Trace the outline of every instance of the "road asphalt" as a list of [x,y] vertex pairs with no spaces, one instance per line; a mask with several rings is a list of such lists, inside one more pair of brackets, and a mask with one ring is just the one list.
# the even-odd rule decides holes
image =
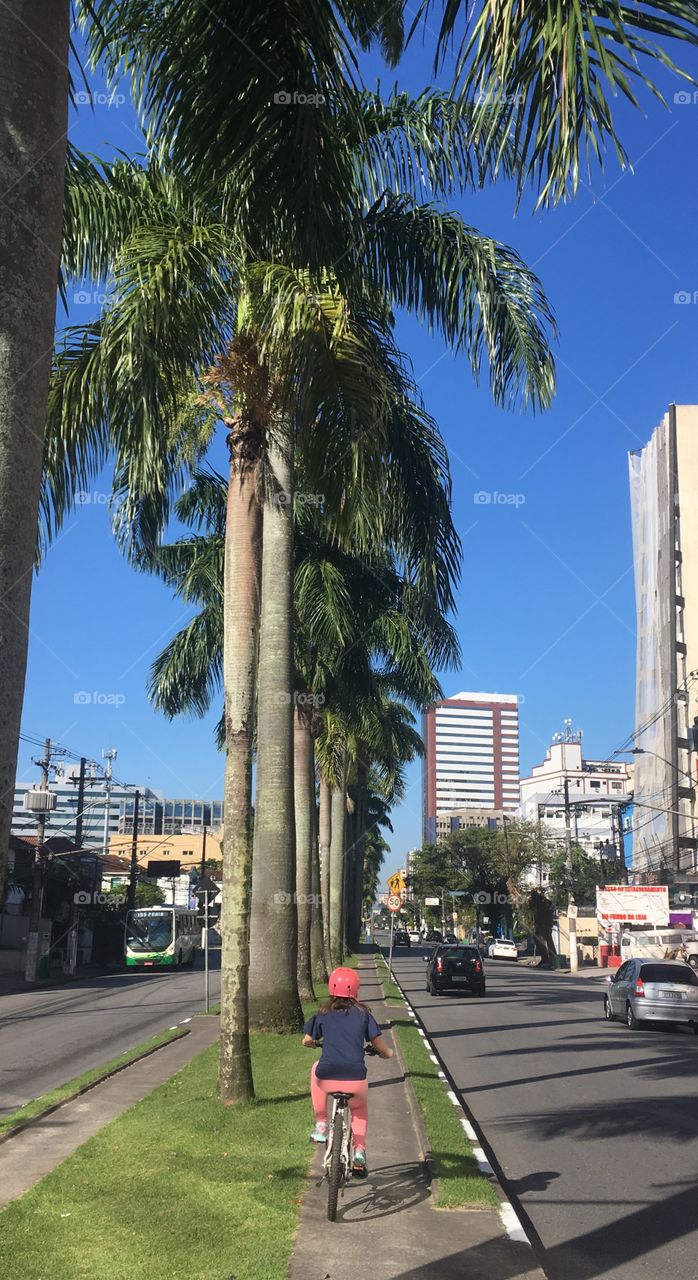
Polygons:
[[504,961],[486,960],[487,994],[483,1000],[457,994],[433,998],[426,992],[422,949],[395,953],[394,971],[463,1099],[503,1175],[504,1186],[536,1244],[548,1280],[694,1280],[698,1272],[698,1097],[698,1039],[685,1027],[631,1032],[623,1024],[602,1021],[604,977],[553,974]]
[[[161,1030],[193,1015],[204,1007],[204,977],[202,957],[198,957],[196,969],[176,971],[127,971],[55,986],[0,996],[0,1114],[6,1114],[22,1104],[111,1059]],[[219,999],[219,950],[211,951],[211,1000]]]

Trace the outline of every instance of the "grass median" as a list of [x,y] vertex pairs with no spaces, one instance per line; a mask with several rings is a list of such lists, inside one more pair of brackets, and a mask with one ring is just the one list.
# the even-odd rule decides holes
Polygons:
[[[416,1023],[406,1014],[395,1011],[391,1018],[394,1033],[398,1040],[407,1072],[421,1111],[438,1181],[436,1199],[437,1207],[445,1209],[472,1206],[499,1206],[500,1200],[492,1183],[480,1171],[472,1152],[472,1146],[463,1129],[459,1112],[450,1101],[445,1087],[419,1033]],[[377,959],[388,1006],[404,1005],[402,994],[390,976],[384,957],[378,952]]]
[[57,1088],[29,1102],[12,1112],[0,1117],[0,1138],[15,1127],[33,1119],[46,1110],[57,1105],[109,1075],[129,1065],[137,1059],[186,1034],[182,1027],[163,1031],[112,1059],[75,1077]]

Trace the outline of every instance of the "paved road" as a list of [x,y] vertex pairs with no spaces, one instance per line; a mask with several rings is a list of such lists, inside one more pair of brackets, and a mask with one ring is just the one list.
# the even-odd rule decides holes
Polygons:
[[[53,988],[0,996],[0,1114],[4,1114],[148,1038],[152,1034],[182,1021],[204,1007],[204,963],[199,955],[195,969],[157,973],[132,971],[94,978]],[[211,999],[219,999],[219,951],[211,952],[211,962],[216,970],[210,974]]]
[[541,1260],[550,1280],[694,1280],[698,1272],[698,1039],[686,1028],[631,1032],[621,1024],[605,1024],[600,1018],[604,986],[598,978],[571,979],[500,961],[486,961],[488,990],[485,1000],[457,995],[433,998],[426,993],[422,955],[417,948],[396,954],[395,971],[493,1151],[511,1195],[531,1221],[542,1247]]

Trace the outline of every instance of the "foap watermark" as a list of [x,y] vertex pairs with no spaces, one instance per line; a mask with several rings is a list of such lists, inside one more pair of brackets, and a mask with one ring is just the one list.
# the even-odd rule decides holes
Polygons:
[[77,92],[74,97],[75,105],[80,106],[88,105],[95,106],[105,106],[110,109],[120,107],[125,103],[126,99],[125,95],[114,91],[82,90]]
[[109,505],[112,500],[112,495],[108,493],[96,491],[80,491],[75,496],[75,501],[76,505]]
[[307,94],[296,91],[292,92],[284,90],[280,90],[275,93],[273,97],[273,101],[275,105],[312,106],[316,106],[323,105],[326,101],[325,95],[318,93],[313,93]]
[[118,693],[110,693],[99,691],[90,691],[81,690],[74,694],[74,704],[82,706],[92,705],[101,706],[109,706],[120,707],[125,703],[126,699],[125,695]]
[[515,105],[521,104],[525,102],[526,94],[522,91],[507,94],[501,91],[492,89],[493,90],[481,90],[476,94],[475,101],[475,105],[480,106],[491,104],[504,105],[510,104]]
[[276,905],[286,906],[291,904],[298,905],[303,905],[318,906],[323,904],[324,898],[322,894],[315,894],[291,893],[279,891],[274,894],[273,900]]
[[281,490],[273,496],[273,503],[277,506],[281,508],[292,506],[314,506],[321,510],[324,510],[325,499],[325,495],[321,494],[299,492],[294,494],[290,494],[285,491]]
[[473,894],[473,902],[477,905],[495,905],[502,906],[515,904],[515,899],[513,895],[500,892],[491,893],[484,891],[480,891]]
[[685,290],[679,290],[673,294],[673,300],[675,305],[688,305],[698,303],[698,290],[692,292]]
[[521,493],[506,493],[498,491],[490,491],[480,490],[473,493],[473,501],[475,505],[511,506],[517,508],[525,503],[526,499],[525,495]]
[[287,691],[281,690],[277,692],[275,700],[280,705],[290,705],[292,702],[296,706],[318,709],[324,705],[325,701],[325,696],[321,693],[314,693],[307,691],[296,691],[292,694]]
[[698,90],[692,92],[688,90],[679,90],[673,94],[673,100],[676,105],[694,105],[698,104]]
[[123,894],[107,894],[97,891],[93,893],[85,891],[78,891],[74,893],[73,901],[78,906],[100,905],[121,906],[127,904],[127,897]]

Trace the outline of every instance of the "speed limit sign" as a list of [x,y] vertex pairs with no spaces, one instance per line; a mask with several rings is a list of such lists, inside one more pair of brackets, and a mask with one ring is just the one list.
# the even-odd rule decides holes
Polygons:
[[401,909],[402,903],[401,899],[399,895],[389,895],[387,902],[387,906],[390,912],[397,912]]

